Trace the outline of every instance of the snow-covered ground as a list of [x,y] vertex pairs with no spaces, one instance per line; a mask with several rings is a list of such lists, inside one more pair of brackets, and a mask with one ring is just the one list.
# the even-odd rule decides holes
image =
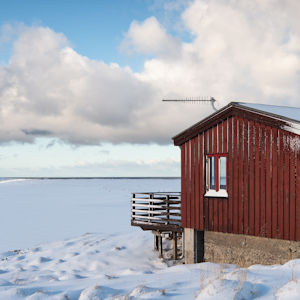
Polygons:
[[102,299],[251,299],[300,299],[300,260],[294,260],[283,265],[265,266],[257,265],[244,269],[234,265],[224,265],[208,263],[189,265],[176,265],[160,260],[152,249],[153,245],[152,234],[130,227],[130,193],[134,191],[178,191],[180,186],[179,180],[131,179],[97,179],[93,180],[42,180],[8,181],[0,183],[1,216],[0,221],[0,299],[89,299],[93,300]]

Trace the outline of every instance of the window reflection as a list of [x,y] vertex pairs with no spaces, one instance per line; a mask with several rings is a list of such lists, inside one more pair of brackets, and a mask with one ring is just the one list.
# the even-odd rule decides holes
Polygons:
[[220,180],[220,189],[222,189],[226,190],[227,186],[226,188],[226,157],[221,157],[219,158]]
[[213,189],[214,190],[216,189],[216,185],[215,170],[215,164],[216,158],[214,157],[210,157],[209,160],[209,164],[210,168],[209,172],[210,176],[209,181],[209,189]]

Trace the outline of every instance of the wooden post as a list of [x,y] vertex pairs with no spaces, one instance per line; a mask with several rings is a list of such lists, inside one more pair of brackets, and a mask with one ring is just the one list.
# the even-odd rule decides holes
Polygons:
[[[132,204],[132,210],[136,209],[135,208],[135,200],[134,201],[133,199],[135,199],[135,194],[136,193],[132,193]],[[135,212],[132,211],[132,220],[133,222],[135,219]]]
[[177,260],[177,232],[173,232],[173,259],[176,260]]
[[159,242],[158,244],[159,248],[158,246],[159,250],[159,258],[163,258],[163,248],[162,241],[162,237],[160,234],[158,238]]
[[158,236],[155,232],[154,235],[154,250],[157,251],[159,250],[159,241]]
[[[150,222],[151,224],[152,220],[153,214],[149,212],[153,211],[153,208],[149,207],[148,212],[148,218],[149,216],[148,222]],[[150,199],[153,199],[154,198],[154,194],[152,192],[149,196]],[[150,206],[153,205],[153,201],[150,201],[149,204]]]
[[166,195],[167,209],[167,220],[166,224],[169,224],[170,214],[169,198],[169,195]]

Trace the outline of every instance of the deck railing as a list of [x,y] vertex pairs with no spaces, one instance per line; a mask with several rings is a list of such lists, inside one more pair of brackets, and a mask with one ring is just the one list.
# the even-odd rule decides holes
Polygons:
[[133,193],[132,196],[131,223],[134,226],[139,226],[144,229],[155,230],[164,230],[181,231],[181,197],[180,193],[171,192],[167,193],[158,192],[156,193]]

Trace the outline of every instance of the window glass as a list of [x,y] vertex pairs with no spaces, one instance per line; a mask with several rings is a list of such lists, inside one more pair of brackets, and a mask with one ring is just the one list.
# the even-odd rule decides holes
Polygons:
[[227,157],[223,156],[219,158],[220,181],[220,189],[222,189],[226,190],[226,158]]
[[209,157],[209,189],[211,189],[215,190],[216,188],[216,182],[215,169],[216,169],[215,167],[216,157]]

